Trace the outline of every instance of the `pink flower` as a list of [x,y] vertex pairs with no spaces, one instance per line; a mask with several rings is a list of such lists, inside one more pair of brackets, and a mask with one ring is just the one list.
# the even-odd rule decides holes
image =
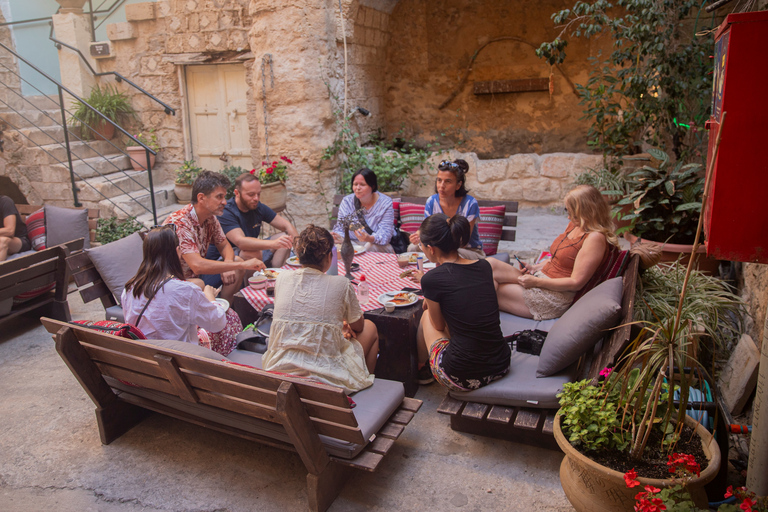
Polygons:
[[604,367],[600,372],[599,375],[607,379],[612,372],[612,368],[608,367]]
[[628,488],[636,487],[636,486],[640,485],[640,482],[636,480],[637,476],[636,472],[634,468],[624,473],[624,479],[626,484]]

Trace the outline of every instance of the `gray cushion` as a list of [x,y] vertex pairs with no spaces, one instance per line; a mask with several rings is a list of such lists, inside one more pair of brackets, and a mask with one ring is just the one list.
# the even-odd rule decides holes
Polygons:
[[560,317],[551,328],[542,348],[536,373],[537,377],[549,376],[569,366],[596,344],[601,339],[608,329],[615,327],[620,318],[623,282],[621,276],[603,282],[583,296]]
[[143,242],[139,233],[134,233],[124,238],[102,246],[93,248],[86,251],[103,280],[115,297],[116,301],[120,304],[121,295],[127,281],[136,274],[143,258],[142,246]]
[[545,408],[559,408],[559,402],[556,396],[561,391],[564,384],[575,380],[578,366],[574,364],[553,376],[542,378],[536,378],[536,369],[539,357],[514,351],[511,357],[510,372],[501,379],[479,389],[467,392],[459,392],[451,391],[450,396],[459,400],[488,404],[514,407]]
[[250,351],[235,349],[227,357],[227,359],[240,364],[243,364],[257,368],[262,370],[262,354],[257,353]]
[[541,321],[519,317],[509,313],[501,312],[500,315],[500,324],[503,335],[508,336],[523,330],[532,330],[536,329],[548,332],[555,323],[557,319],[553,319]]
[[123,323],[125,322],[124,318],[124,314],[121,306],[120,305],[112,306],[105,309],[105,316],[106,320],[110,320],[117,321]]
[[33,250],[27,250],[29,251],[19,252],[14,254],[7,257],[6,261],[8,261],[21,257],[37,253],[37,251]]
[[156,340],[148,339],[139,341],[157,346],[161,348],[173,350],[187,354],[210,359],[219,360],[226,359],[224,356],[214,351],[196,344],[189,343],[177,340]]
[[84,248],[90,248],[90,238],[88,222],[88,209],[81,209],[63,208],[50,205],[44,205],[47,242],[46,243],[47,247],[51,247],[84,237]]

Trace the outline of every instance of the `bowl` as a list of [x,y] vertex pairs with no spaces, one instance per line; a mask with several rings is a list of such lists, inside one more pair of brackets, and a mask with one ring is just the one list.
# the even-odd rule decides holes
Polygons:
[[268,279],[266,276],[260,275],[255,275],[248,279],[249,284],[252,289],[262,289],[266,287]]
[[397,264],[402,268],[404,268],[410,264],[409,259],[408,253],[404,253],[397,256]]
[[226,310],[228,310],[230,306],[229,302],[225,299],[221,298],[216,298],[214,302],[215,302],[217,306],[221,307]]

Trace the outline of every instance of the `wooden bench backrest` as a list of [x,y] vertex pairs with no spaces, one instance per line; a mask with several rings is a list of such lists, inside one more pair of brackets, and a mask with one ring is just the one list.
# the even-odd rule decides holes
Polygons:
[[117,305],[115,298],[88,256],[87,252],[83,251],[82,252],[69,256],[66,260],[69,270],[75,281],[84,304],[96,299],[101,299],[102,304],[105,309]]
[[[294,385],[317,433],[348,442],[364,444],[365,440],[345,394],[341,388],[319,384],[303,379],[273,374],[254,368],[194,356],[144,343],[115,336],[79,326],[44,318],[42,321],[47,330],[56,336],[58,342],[79,343],[102,375],[172,395],[193,403],[199,403],[282,425],[282,420],[276,412],[276,398],[278,389],[284,381]],[[79,379],[78,369],[70,367]]]
[[623,276],[622,307],[622,317],[618,327],[613,332],[609,339],[598,345],[598,351],[592,359],[586,378],[596,381],[601,370],[608,366],[612,366],[616,363],[618,358],[630,342],[636,288],[639,275],[639,255],[631,256]]
[[68,251],[77,251],[82,249],[83,238],[64,244],[0,263],[0,300],[10,298],[22,293],[46,286],[59,280],[62,288],[61,294],[66,297],[66,273],[63,266],[65,255]]
[[[96,238],[96,231],[99,217],[101,212],[97,209],[88,209],[88,219],[90,239],[91,242],[95,242]],[[17,204],[15,205],[22,219],[26,223],[28,215],[29,215],[42,208],[43,208],[43,205],[33,205]],[[81,207],[76,209],[82,209]]]
[[[514,201],[506,201],[484,200],[477,199],[479,207],[500,206],[505,205],[505,216],[502,231],[501,240],[510,241],[515,241],[515,229],[517,222],[518,202]],[[400,196],[400,203],[410,203],[424,205],[428,197],[405,196]],[[345,196],[337,193],[334,197],[334,207],[332,211],[332,228],[338,215],[339,206],[342,200]]]

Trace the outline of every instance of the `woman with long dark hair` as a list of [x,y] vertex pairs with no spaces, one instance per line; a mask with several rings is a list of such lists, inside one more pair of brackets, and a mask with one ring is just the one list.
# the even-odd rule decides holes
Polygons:
[[[366,245],[368,251],[394,253],[390,242],[395,232],[393,202],[391,198],[382,193],[378,192],[377,178],[375,172],[367,168],[361,168],[352,175],[351,184],[353,193],[344,197],[339,205],[338,218],[347,217],[357,212],[362,227],[356,231],[350,233],[350,239]],[[345,231],[339,222],[333,229],[334,239],[340,243]]]
[[508,372],[511,354],[508,344],[504,342],[500,326],[499,310],[491,266],[486,259],[472,260],[462,257],[459,251],[470,238],[470,222],[460,214],[449,218],[444,213],[437,213],[427,218],[421,225],[419,246],[426,256],[439,265],[424,275],[421,281],[425,312],[421,320],[418,336],[420,361],[427,361],[432,374],[441,384],[450,389],[464,391],[479,388],[500,378]]
[[275,304],[268,348],[262,358],[263,369],[308,377],[323,382],[342,387],[349,393],[363,389],[373,384],[373,374],[378,352],[378,333],[374,324],[364,318],[352,284],[344,277],[325,274],[332,264],[333,237],[328,230],[311,225],[299,234],[294,248],[302,268],[291,272],[282,272],[277,278],[275,288]]
[[129,279],[121,296],[121,300],[125,321],[137,327],[150,339],[173,339],[204,346],[224,355],[229,354],[235,347],[235,335],[243,329],[239,318],[233,310],[226,310],[215,303],[217,291],[210,286],[201,287],[202,282],[184,281],[181,265],[179,243],[173,224],[155,228],[146,233],[143,243],[143,260],[135,276]]
[[[450,217],[460,215],[468,220],[470,228],[470,236],[466,244],[458,249],[464,259],[478,259],[485,258],[477,226],[480,217],[479,206],[476,199],[469,194],[466,185],[466,175],[469,171],[469,164],[463,158],[452,161],[445,160],[439,163],[435,184],[435,194],[428,198],[425,205],[425,219],[436,213],[442,213]],[[412,245],[409,250],[416,250],[420,240],[420,232],[411,235],[410,240]]]

